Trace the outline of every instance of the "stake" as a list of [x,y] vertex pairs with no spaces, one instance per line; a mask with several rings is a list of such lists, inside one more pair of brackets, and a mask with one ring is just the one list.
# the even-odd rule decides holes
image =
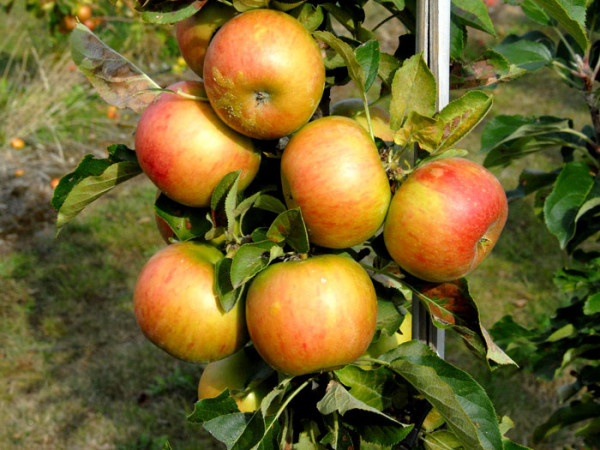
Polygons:
[[[449,101],[450,36],[450,0],[417,0],[416,52],[423,52],[424,57],[437,82],[437,110],[442,109]],[[422,340],[432,347],[442,359],[445,354],[445,331],[434,326],[424,305],[413,297],[412,313],[413,317],[412,330],[413,337]]]

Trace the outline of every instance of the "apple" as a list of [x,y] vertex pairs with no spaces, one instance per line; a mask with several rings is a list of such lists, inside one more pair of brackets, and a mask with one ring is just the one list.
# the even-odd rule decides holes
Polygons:
[[76,10],[75,15],[81,22],[84,22],[92,18],[93,11],[92,10],[91,6],[88,4],[83,4],[78,6]]
[[[330,115],[339,115],[349,117],[357,121],[365,130],[369,130],[368,124],[362,100],[358,98],[349,98],[338,101],[331,106],[330,111]],[[390,127],[390,118],[389,114],[383,107],[376,105],[369,105],[369,112],[374,136],[386,141],[393,141],[395,132]]]
[[254,9],[236,16],[223,25],[210,42],[205,56],[203,76],[207,95],[215,111],[224,122],[239,132],[256,139],[276,139],[287,135],[297,130],[309,120],[317,108],[323,93],[325,80],[325,68],[319,47],[308,31],[293,17],[281,11],[265,9]]
[[258,409],[262,400],[269,393],[269,388],[265,383],[261,383],[254,387],[248,386],[249,381],[252,376],[253,363],[243,349],[234,354],[221,360],[209,363],[204,369],[198,384],[198,400],[216,397],[222,393],[225,389],[229,389],[230,393],[238,405],[238,409],[242,412],[252,412]]
[[393,197],[384,227],[384,239],[387,250],[398,265],[411,274],[426,281],[437,282],[451,281],[463,277],[473,270],[493,248],[499,237],[507,218],[507,199],[502,186],[492,173],[479,164],[460,158],[441,158],[427,163],[416,169],[399,187]]
[[[164,92],[144,110],[139,120],[135,136],[135,144],[138,160],[142,169],[155,185],[171,199],[188,206],[197,207],[208,207],[214,189],[224,176],[230,172],[242,170],[238,188],[243,189],[252,181],[258,170],[261,158],[260,153],[255,150],[250,139],[230,129],[215,115],[210,105],[206,102],[188,98],[172,93]],[[198,81],[185,81],[171,85],[167,89],[197,96],[204,96],[203,84]]]
[[305,221],[311,242],[317,245],[330,248],[347,248],[361,243],[373,235],[382,225],[390,202],[391,192],[387,176],[374,143],[366,131],[352,119],[339,116],[329,116],[314,121],[306,125],[293,136],[284,150],[281,162],[281,175],[284,197],[289,208],[300,207]]
[[165,247],[152,256],[143,268],[138,278],[134,292],[134,314],[141,330],[150,341],[176,358],[193,362],[207,362],[222,359],[232,354],[242,347],[247,341],[243,301],[238,301],[232,310],[226,312],[222,309],[214,288],[214,264],[223,257],[220,251],[211,246],[190,241],[173,244]]
[[353,259],[340,255],[329,254],[316,256],[307,259],[278,263],[268,267],[253,280],[248,291],[246,302],[246,318],[249,334],[255,348],[265,361],[276,370],[288,375],[299,375],[332,369],[351,363],[364,353],[373,337],[375,331],[377,310],[377,299],[373,285],[366,271]]
[[190,17],[181,21],[176,24],[176,38],[182,56],[187,64],[195,73],[201,77],[203,76],[204,59],[209,42],[216,30],[235,15],[237,14],[235,9],[222,3],[215,1],[211,1],[204,5],[197,13]]

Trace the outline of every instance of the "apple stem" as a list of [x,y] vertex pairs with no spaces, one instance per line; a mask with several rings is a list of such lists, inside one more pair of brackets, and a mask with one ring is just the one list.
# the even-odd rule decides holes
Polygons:
[[370,136],[373,141],[375,140],[373,131],[372,126],[370,114],[369,106],[367,98],[366,93],[363,93],[362,98],[363,96],[363,102],[365,114],[367,120],[369,131]]

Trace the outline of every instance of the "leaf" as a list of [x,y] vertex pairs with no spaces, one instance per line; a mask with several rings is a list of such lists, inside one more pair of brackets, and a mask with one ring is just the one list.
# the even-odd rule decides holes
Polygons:
[[576,41],[582,50],[587,50],[589,43],[585,29],[586,9],[586,0],[533,0],[540,6],[566,30]]
[[[321,414],[328,415],[337,412],[344,417],[345,421],[352,424],[354,428],[359,428],[358,431],[362,438],[370,442],[378,443],[390,446],[399,442],[405,438],[411,430],[413,426],[405,426],[393,418],[357,399],[344,388],[339,382],[333,380],[328,383],[325,395],[317,404],[317,408]],[[365,412],[370,414],[366,416]]]
[[215,227],[226,226],[231,234],[233,234],[235,222],[235,212],[237,205],[238,185],[241,174],[241,170],[228,173],[221,180],[214,190],[211,197],[211,209],[213,212],[213,223]]
[[85,26],[79,24],[71,31],[70,40],[71,52],[73,60],[77,66],[89,80],[99,94],[107,103],[120,108],[128,107],[137,112],[141,112],[155,99],[157,92],[150,89],[160,89],[159,85],[135,65],[105,44]]
[[351,395],[366,404],[380,411],[387,409],[392,405],[392,397],[399,387],[397,383],[394,379],[394,374],[388,369],[384,367],[380,367],[374,370],[364,370],[352,365],[348,365],[345,367],[335,371],[336,377],[346,386],[350,388]]
[[93,159],[92,155],[87,155],[74,172],[65,176],[67,180],[73,181],[68,194],[54,200],[53,204],[60,204],[56,224],[58,230],[80,213],[90,203],[111,190],[117,185],[143,172],[137,162],[125,161],[113,163],[103,163]]
[[156,200],[154,205],[156,214],[167,222],[170,227],[179,241],[185,241],[203,236],[211,229],[212,223],[207,219],[208,209],[193,208],[183,205],[172,200],[162,193]]
[[234,289],[231,278],[231,273],[232,259],[226,257],[218,261],[215,265],[215,289],[222,308],[225,312],[229,312],[242,297],[244,286],[242,286]]
[[237,250],[233,258],[230,270],[231,282],[234,289],[237,289],[263,270],[276,258],[283,255],[283,249],[278,245],[270,241],[265,241],[261,242],[244,244]]
[[231,414],[219,416],[209,421],[203,423],[203,427],[218,440],[224,443],[228,450],[248,450],[258,443],[263,436],[265,430],[262,418],[260,412],[250,413],[243,413],[240,412]]
[[558,172],[545,172],[534,169],[529,169],[525,168],[519,176],[519,181],[517,187],[511,190],[506,192],[508,201],[510,202],[514,200],[522,198],[544,187],[553,185],[558,175]]
[[594,185],[594,178],[589,174],[589,169],[585,163],[579,162],[571,162],[566,164],[556,180],[553,190],[547,198],[544,204],[544,220],[549,231],[558,238],[561,248],[564,249],[575,233],[575,219],[580,208]]
[[443,132],[440,142],[436,151],[452,148],[459,141],[476,127],[487,114],[491,108],[492,104],[492,97],[484,92],[478,91],[472,91],[451,102],[443,108],[438,117],[443,124]]
[[450,71],[450,89],[469,89],[490,86],[502,82],[513,80],[525,74],[526,70],[519,68],[515,65],[510,63],[503,55],[496,51],[492,50],[487,50],[483,55],[476,60],[468,63],[463,63],[456,60],[452,65]]
[[389,54],[380,51],[380,59],[379,63],[378,74],[384,84],[391,88],[393,78],[395,72],[401,65],[397,58]]
[[458,17],[461,22],[466,25],[485,32],[494,36],[496,35],[493,24],[488,13],[485,3],[481,0],[453,0],[451,4],[451,14]]
[[571,128],[571,120],[551,116],[531,117],[526,117],[518,115],[511,116],[499,115],[488,121],[481,135],[481,153],[488,153],[484,161],[485,167],[491,167],[509,164],[513,159],[517,159],[539,151],[545,150],[552,146],[572,145],[572,138],[565,131]]
[[267,8],[270,0],[233,0],[233,5],[237,11],[242,12],[247,11],[252,9],[263,8]]
[[465,448],[474,449],[491,449],[502,448],[501,438],[497,416],[490,400],[484,390],[471,376],[443,360],[424,343],[417,341],[411,341],[401,345],[396,349],[381,357],[390,362],[390,368],[408,381],[444,418],[449,428],[456,436]]
[[181,5],[181,2],[177,2],[172,0],[168,0],[152,4],[152,10],[143,9],[141,16],[144,21],[149,23],[164,24],[171,24],[187,18],[198,12],[207,2],[207,0],[195,1],[187,4]]
[[294,9],[289,12],[291,14],[310,32],[316,31],[322,23],[325,17],[321,5],[313,5],[308,3],[304,3],[300,8]]
[[435,325],[444,328],[451,328],[459,334],[470,348],[486,358],[486,360],[499,364],[517,364],[503,352],[493,341],[481,323],[478,308],[469,291],[468,285],[465,279],[461,279],[450,282],[436,283],[419,282],[415,280],[413,289],[418,298],[424,303],[431,315]]
[[215,397],[201,400],[195,403],[193,412],[187,417],[187,421],[195,423],[200,423],[211,420],[222,415],[227,415],[236,412],[240,412],[235,401],[230,395],[229,390],[225,389],[222,393]]
[[538,31],[533,31],[520,36],[510,35],[504,39],[501,43],[495,46],[494,50],[502,54],[510,63],[528,71],[533,71],[551,63],[554,57],[554,42],[543,33]]
[[377,305],[377,311],[376,330],[382,331],[385,335],[390,336],[398,330],[404,320],[405,316],[398,309],[394,302],[378,298]]
[[529,18],[538,23],[542,25],[552,25],[552,20],[546,13],[542,7],[535,3],[535,0],[525,0],[521,3],[521,7],[523,11]]
[[354,52],[351,46],[328,31],[316,31],[312,34],[316,39],[320,40],[333,49],[343,60],[348,69],[348,73],[350,77],[356,84],[359,90],[365,92],[366,76],[363,68],[358,61]]
[[587,315],[592,315],[596,314],[600,312],[600,292],[591,295],[586,299],[583,311]]
[[298,208],[285,211],[278,215],[267,231],[267,238],[272,241],[278,243],[286,243],[298,253],[307,253],[310,248],[307,230],[300,209]]
[[550,417],[547,421],[535,429],[533,436],[533,442],[538,443],[551,434],[568,426],[586,419],[595,418],[600,416],[600,404],[592,401],[586,402],[574,401],[567,406],[557,409]]
[[462,58],[464,49],[465,48],[467,31],[464,25],[457,23],[460,21],[455,18],[451,16],[450,29],[450,54],[451,60],[459,60]]
[[355,51],[356,60],[361,66],[365,75],[365,79],[364,92],[367,92],[373,84],[376,78],[378,73],[380,57],[379,46],[379,42],[376,40],[371,40],[356,48]]
[[406,119],[400,129],[398,129],[394,136],[394,141],[397,145],[404,146],[418,143],[422,149],[432,153],[437,149],[442,138],[443,130],[443,125],[437,117],[433,118],[422,115],[414,111],[410,111]]
[[402,127],[410,112],[414,111],[422,116],[432,117],[435,112],[436,102],[436,82],[434,76],[427,66],[422,54],[417,54],[405,61],[402,66],[396,72],[392,84],[392,90],[390,106],[390,127],[396,130]]

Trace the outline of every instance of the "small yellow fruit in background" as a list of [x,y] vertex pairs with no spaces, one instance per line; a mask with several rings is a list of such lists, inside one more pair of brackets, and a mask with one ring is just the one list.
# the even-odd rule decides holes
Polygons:
[[52,178],[51,182],[50,183],[51,186],[54,190],[58,185],[60,180],[57,178]]
[[17,169],[16,171],[15,169],[14,176],[16,177],[20,177],[24,175],[25,173],[26,172],[22,169]]
[[11,148],[12,147],[15,149],[23,149],[25,146],[26,145],[24,140],[20,138],[15,138],[10,141]]

